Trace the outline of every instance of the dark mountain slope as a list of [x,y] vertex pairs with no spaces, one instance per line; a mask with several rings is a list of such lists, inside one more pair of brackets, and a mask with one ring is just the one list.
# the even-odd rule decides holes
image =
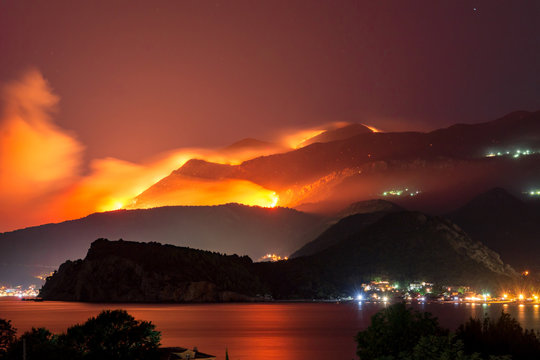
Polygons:
[[350,124],[348,125],[325,131],[320,134],[306,140],[299,145],[302,147],[315,143],[322,143],[340,140],[346,139],[361,134],[371,133],[374,132],[364,125],[360,124]]
[[69,261],[62,264],[58,272],[46,282],[41,291],[41,296],[47,300],[127,302],[187,302],[232,301],[247,300],[263,290],[259,279],[249,271],[252,262],[248,257],[228,256],[210,252],[153,243],[140,243],[121,241],[111,242],[102,238],[93,242],[85,259],[73,262]]
[[228,152],[233,152],[241,150],[249,150],[262,149],[274,147],[278,147],[276,144],[252,138],[245,138],[238,141],[224,148],[223,147],[223,151]]
[[306,244],[301,248],[292,254],[290,258],[312,255],[322,251],[337,244],[342,240],[353,234],[357,233],[361,230],[374,223],[388,214],[394,212],[403,211],[404,209],[390,202],[382,200],[370,200],[368,201],[358,202],[351,205],[339,213],[338,217],[339,221],[324,232],[314,240]]
[[[354,199],[367,199],[379,197],[384,190],[399,187],[412,187],[422,190],[424,196],[413,199],[421,203],[410,207],[428,211],[447,212],[465,198],[495,186],[511,186],[516,190],[540,180],[540,154],[530,155],[517,160],[509,156],[487,158],[487,154],[494,151],[513,151],[526,148],[536,152],[540,152],[540,112],[516,112],[494,121],[478,124],[461,124],[427,133],[410,132],[396,133],[375,133],[369,132],[330,142],[318,142],[290,152],[255,158],[234,166],[215,164],[203,161],[190,161],[154,186],[148,189],[142,196],[147,203],[152,203],[153,196],[162,196],[175,187],[182,186],[184,176],[211,179],[235,178],[248,180],[279,193],[282,203],[292,206],[330,202],[340,207]],[[314,206],[309,206],[314,211],[322,211]],[[401,204],[402,199],[394,200]],[[408,200],[403,204],[409,207]]]
[[[418,159],[430,160],[442,158],[467,159],[475,159],[482,158],[493,148],[519,147],[540,148],[540,113],[519,112],[510,114],[500,119],[487,123],[468,125],[458,125],[428,133],[405,132],[401,133],[365,133],[342,140],[324,143],[317,143],[287,153],[261,157],[243,162],[229,176],[246,179],[273,189],[279,189],[301,181],[311,181],[331,172],[346,168],[357,167],[370,162],[397,160],[402,161]],[[187,171],[182,174],[188,175]]]
[[[288,298],[292,297],[309,298],[313,296],[348,294],[359,288],[360,284],[378,277],[402,281],[430,281],[449,285],[466,284],[493,289],[501,283],[511,280],[516,274],[513,269],[503,263],[497,254],[479,242],[473,240],[454,224],[444,219],[413,212],[401,212],[389,214],[372,224],[354,233],[344,226],[349,221],[345,219],[327,231],[335,231],[336,245],[311,256],[301,257],[275,264],[256,264],[263,277],[269,279],[276,297]],[[282,282],[283,277],[290,281]],[[358,226],[352,223],[351,228]],[[280,274],[278,278],[272,274]]]
[[320,230],[321,218],[286,208],[278,208],[270,209],[233,204],[218,206],[166,207],[143,210],[123,210],[105,213],[97,213],[81,219],[55,224],[44,225],[0,234],[0,258],[2,282],[25,283],[32,281],[32,277],[42,272],[56,268],[66,259],[77,259],[83,256],[92,241],[98,238],[122,239],[133,241],[153,241],[232,254],[248,255],[256,259],[268,253],[275,253],[285,257],[318,235]]
[[398,205],[392,202],[380,199],[375,199],[373,200],[369,200],[356,202],[348,206],[344,209],[338,212],[336,217],[340,219],[344,218],[351,215],[360,214],[377,213],[381,212],[384,213],[388,213],[400,211],[404,211],[405,209]]
[[459,225],[474,239],[480,241],[500,254],[503,260],[518,269],[540,269],[540,201],[525,202],[520,200],[501,188],[496,188],[474,198],[464,206],[450,213],[446,216]]
[[228,256],[204,251],[150,243],[142,244],[122,241],[112,242],[101,240],[94,242],[84,260],[68,261],[61,266],[58,272],[48,279],[40,294],[49,300],[105,301],[214,301],[247,300],[258,294],[270,294],[277,299],[307,298],[327,298],[354,294],[362,283],[378,277],[405,282],[421,280],[435,282],[440,285],[471,285],[488,291],[515,279],[516,273],[501,261],[497,254],[478,242],[470,239],[455,225],[446,220],[414,212],[400,212],[389,214],[354,233],[342,223],[336,224],[333,231],[340,240],[337,244],[314,255],[275,263],[252,263],[248,257]]

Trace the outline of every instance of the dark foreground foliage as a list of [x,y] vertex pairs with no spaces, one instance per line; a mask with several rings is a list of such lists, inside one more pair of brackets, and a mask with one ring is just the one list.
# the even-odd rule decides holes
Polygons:
[[437,320],[428,313],[421,313],[405,306],[402,302],[391,306],[379,312],[373,316],[370,326],[365,330],[358,333],[356,337],[357,345],[357,353],[361,360],[516,360],[540,360],[540,334],[527,330],[523,330],[517,321],[504,312],[497,321],[487,318],[483,321],[471,318],[468,322],[460,326],[456,333],[452,334],[447,330],[440,327]]
[[540,334],[530,330],[524,330],[520,325],[518,321],[513,318],[507,313],[502,312],[500,316],[497,320],[486,318],[483,321],[479,319],[471,319],[466,323],[460,326],[457,331],[457,336],[464,342],[466,351],[480,353],[484,358],[489,355],[500,355],[511,354],[513,359],[540,359]]
[[26,347],[26,358],[31,359],[49,360],[64,359],[96,360],[100,359],[107,360],[117,359],[121,360],[158,359],[158,348],[161,335],[150,322],[136,320],[124,310],[117,310],[111,311],[107,310],[102,312],[96,317],[91,318],[83,324],[78,324],[71,327],[63,334],[56,335],[43,328],[34,328],[30,331],[26,332],[19,338],[10,342],[4,353],[0,353],[0,359],[23,359],[23,347]]
[[11,320],[0,319],[0,358],[4,354],[15,340],[16,329],[11,325]]

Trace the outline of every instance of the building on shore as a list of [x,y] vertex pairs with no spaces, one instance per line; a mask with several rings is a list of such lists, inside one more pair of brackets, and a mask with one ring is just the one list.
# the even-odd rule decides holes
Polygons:
[[203,353],[199,352],[197,348],[190,349],[178,347],[165,347],[160,349],[160,360],[189,360],[193,359],[206,360],[216,360],[216,356]]

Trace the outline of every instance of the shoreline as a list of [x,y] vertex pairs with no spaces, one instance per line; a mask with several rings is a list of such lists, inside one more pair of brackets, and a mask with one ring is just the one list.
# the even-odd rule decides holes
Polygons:
[[383,301],[340,299],[334,299],[330,300],[322,299],[301,299],[279,300],[236,301],[194,302],[162,302],[158,301],[154,302],[150,301],[83,301],[61,300],[49,300],[37,297],[2,296],[0,299],[18,300],[28,302],[46,302],[50,303],[61,302],[89,304],[126,304],[135,305],[139,304],[158,305],[189,305],[232,304],[322,304],[326,303],[331,304],[347,304],[351,303],[366,304],[380,304],[389,305],[401,302],[411,305],[434,304],[475,305],[490,305],[494,304],[526,306],[527,305],[532,305],[536,307],[540,307],[540,301],[504,300],[489,300],[485,301],[481,300],[476,301],[468,300],[462,300],[458,301],[452,300],[436,300],[414,301],[407,300],[399,301]]

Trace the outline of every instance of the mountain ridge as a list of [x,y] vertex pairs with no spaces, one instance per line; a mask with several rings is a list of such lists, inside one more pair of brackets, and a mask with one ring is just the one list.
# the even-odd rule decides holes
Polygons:
[[[447,220],[416,212],[402,211],[387,214],[365,227],[353,229],[337,224],[330,228],[342,240],[315,254],[273,263],[253,263],[248,257],[228,256],[210,252],[154,243],[112,242],[102,239],[94,241],[84,260],[64,262],[58,271],[48,279],[41,292],[45,300],[144,302],[176,302],[253,301],[265,294],[271,295],[274,299],[322,299],[349,296],[357,291],[361,284],[378,277],[400,282],[423,280],[445,286],[466,285],[488,289],[494,289],[517,278],[517,274],[510,266],[503,263],[498,254],[480,243],[469,238],[459,227]],[[356,219],[354,215],[344,219]]]
[[0,281],[11,283],[31,283],[33,277],[46,270],[51,271],[67,259],[79,258],[83,256],[92,241],[98,238],[105,238],[144,241],[156,241],[183,246],[243,255],[249,254],[256,259],[268,253],[275,253],[282,256],[287,256],[296,249],[316,236],[316,232],[325,221],[320,217],[285,208],[265,208],[235,204],[212,206],[174,206],[149,209],[125,210],[92,214],[80,219],[28,228],[0,234],[0,273],[4,276]]
[[[417,187],[427,194],[448,189],[458,194],[463,182],[469,188],[460,201],[474,192],[479,192],[493,186],[508,186],[513,182],[516,188],[534,180],[540,180],[540,154],[532,154],[517,161],[509,157],[485,157],[489,153],[498,150],[506,151],[527,148],[540,152],[540,112],[526,112],[522,111],[508,114],[495,120],[477,124],[459,124],[429,132],[392,132],[382,133],[368,132],[329,142],[316,142],[288,152],[252,158],[237,165],[224,166],[205,161],[189,162],[160,181],[159,186],[174,188],[174,177],[179,175],[205,178],[246,180],[275,192],[280,196],[280,204],[293,207],[303,203],[314,204],[350,193],[341,199],[340,208],[355,199],[362,200],[378,197],[384,191],[393,187]],[[418,210],[431,211],[431,207],[438,207],[441,214],[454,205],[446,206],[442,200],[439,204],[417,205]],[[342,178],[338,181],[324,182],[327,177]],[[517,179],[509,177],[509,171],[520,175]],[[313,183],[318,183],[316,192],[311,193]],[[428,199],[426,195],[418,198]]]
[[472,237],[480,241],[501,254],[502,258],[508,263],[522,271],[529,269],[540,270],[540,266],[536,254],[540,253],[540,237],[540,202],[526,202],[519,199],[502,188],[495,188],[473,198],[465,204],[446,215],[450,219],[459,225]]

